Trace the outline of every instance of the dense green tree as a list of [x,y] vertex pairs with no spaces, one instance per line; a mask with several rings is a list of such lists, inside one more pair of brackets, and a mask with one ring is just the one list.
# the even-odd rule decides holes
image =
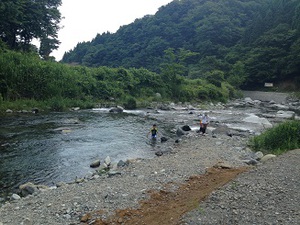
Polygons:
[[40,53],[43,58],[48,58],[51,51],[58,48],[59,42],[57,38],[57,33],[59,29],[59,23],[61,19],[61,15],[58,8],[61,4],[61,0],[41,0],[37,1],[31,0],[1,0],[0,5],[0,39],[8,45],[12,49],[30,50],[32,48],[30,43],[34,38],[39,40],[41,43]]

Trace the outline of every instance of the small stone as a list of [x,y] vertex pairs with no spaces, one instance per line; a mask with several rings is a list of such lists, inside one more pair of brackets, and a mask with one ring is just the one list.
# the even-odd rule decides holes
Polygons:
[[260,151],[259,151],[255,153],[255,159],[258,160],[262,159],[264,156],[264,154]]
[[88,213],[86,214],[82,217],[80,221],[82,222],[86,222],[92,218],[91,216],[92,215]]
[[109,171],[108,173],[108,177],[116,176],[117,175],[121,175],[121,172],[117,171]]
[[121,160],[117,163],[117,167],[123,167],[129,164],[127,163],[122,160]]
[[22,225],[32,225],[33,223],[29,218],[25,218],[25,219],[22,223]]
[[107,156],[104,161],[104,163],[108,166],[110,166],[111,162],[111,160],[109,156]]
[[11,197],[12,200],[18,200],[22,198],[18,195],[16,193],[15,195],[14,193]]
[[276,155],[272,154],[268,154],[266,155],[262,158],[261,159],[260,161],[264,162],[268,160],[276,157]]
[[163,152],[162,151],[159,151],[155,152],[155,155],[158,156],[162,156],[163,154]]

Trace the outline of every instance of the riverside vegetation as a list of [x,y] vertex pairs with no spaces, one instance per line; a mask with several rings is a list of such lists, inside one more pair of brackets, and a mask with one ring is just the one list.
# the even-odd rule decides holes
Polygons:
[[[175,0],[159,9],[155,15],[141,18],[128,25],[122,27],[114,34],[109,33],[99,34],[90,42],[79,43],[75,48],[64,55],[62,62],[67,64],[56,63],[50,53],[60,45],[56,35],[60,28],[59,24],[62,18],[58,8],[61,4],[61,0],[41,2],[25,0],[0,2],[0,90],[1,112],[8,108],[18,110],[35,107],[58,111],[74,106],[84,108],[92,107],[96,103],[104,103],[121,104],[127,108],[147,106],[151,101],[219,101],[224,102],[239,95],[238,88],[251,89],[261,89],[266,81],[276,84],[274,89],[299,90],[299,46],[300,41],[299,22],[299,1],[265,0],[236,0],[228,1],[194,0]],[[40,48],[34,46],[31,42],[36,37],[40,42]]]
[[205,79],[187,79],[179,75],[176,65],[170,64],[165,66],[160,74],[142,68],[138,69],[134,68],[110,68],[106,67],[90,68],[82,66],[75,66],[49,61],[41,60],[36,53],[27,53],[12,51],[2,47],[0,54],[0,83],[1,89],[0,98],[1,104],[0,109],[2,113],[8,108],[15,110],[38,108],[46,109],[54,111],[61,111],[73,106],[84,108],[91,108],[96,104],[100,104],[106,102],[113,102],[113,104],[120,104],[129,109],[146,106],[153,101],[165,101],[169,100],[180,101],[203,101],[207,100],[224,102],[228,99],[238,96],[239,92],[232,87],[229,83],[224,80],[219,81],[216,85]]
[[266,131],[260,135],[253,137],[250,143],[254,150],[263,151],[269,153],[281,154],[289,150],[300,148],[300,121],[294,120],[290,120],[292,121],[287,121],[283,123],[279,124],[275,127]]

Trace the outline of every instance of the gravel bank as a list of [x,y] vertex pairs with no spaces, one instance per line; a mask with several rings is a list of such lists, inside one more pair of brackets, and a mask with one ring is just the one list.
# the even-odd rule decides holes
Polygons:
[[109,177],[106,174],[88,181],[78,184],[65,185],[56,189],[43,191],[35,196],[30,196],[7,203],[0,208],[0,225],[30,224],[43,225],[80,224],[80,219],[85,213],[93,211],[101,210],[108,215],[117,209],[137,206],[139,201],[148,198],[147,190],[163,190],[166,184],[171,182],[175,184],[184,182],[192,175],[205,173],[205,169],[212,166],[219,161],[229,162],[232,166],[240,166],[245,164],[240,160],[250,152],[245,147],[245,139],[241,137],[236,137],[220,136],[216,138],[209,136],[199,136],[193,131],[191,134],[178,144],[174,144],[173,149],[170,153],[151,159],[145,159],[135,160],[126,167],[117,169],[122,174]]
[[269,225],[274,224],[289,225],[300,224],[300,163],[300,148],[287,153],[257,166],[257,168],[243,174],[220,189],[212,193],[208,199],[199,205],[199,210],[188,213],[183,220],[182,224],[196,225],[205,224],[239,224],[243,225],[252,224],[264,224]]
[[[65,185],[53,190],[46,190],[34,196],[30,196],[9,202],[0,208],[0,225],[49,225],[84,224],[79,221],[85,213],[101,211],[102,220],[113,214],[115,210],[138,206],[139,201],[149,199],[148,190],[164,191],[167,184],[173,184],[167,188],[175,190],[182,184],[186,182],[190,176],[204,174],[206,169],[221,161],[228,163],[234,167],[245,166],[243,161],[251,152],[246,147],[247,138],[236,136],[219,135],[214,138],[210,136],[200,136],[195,132],[191,132],[181,143],[174,144],[170,153],[151,159],[142,159],[132,160],[128,166],[117,169],[118,173],[112,176],[103,175],[85,179],[82,183]],[[279,157],[258,165],[213,193],[194,210],[184,215],[180,224],[242,224],[300,224],[300,168],[299,164],[300,158],[300,150],[295,150]],[[167,221],[165,225],[178,224]],[[86,224],[93,224],[93,220],[88,220]],[[119,224],[124,224],[121,220]]]

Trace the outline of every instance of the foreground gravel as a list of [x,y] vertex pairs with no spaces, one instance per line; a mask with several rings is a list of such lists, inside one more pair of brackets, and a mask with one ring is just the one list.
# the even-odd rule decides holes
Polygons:
[[268,225],[275,224],[284,224],[288,225],[295,224],[300,224],[300,149],[290,152],[268,161],[254,169],[241,175],[237,178],[220,189],[211,194],[209,198],[204,202],[200,204],[199,209],[187,214],[183,220],[182,224],[187,224],[192,225],[197,224],[241,224],[245,225],[250,224],[264,224]]
[[[186,181],[192,175],[205,173],[206,168],[211,167],[220,161],[228,163],[234,167],[245,166],[243,160],[252,153],[246,146],[247,138],[235,136],[231,137],[224,135],[220,135],[214,138],[210,136],[200,136],[193,132],[178,143],[172,145],[171,151],[153,159],[139,159],[133,160],[125,167],[115,169],[116,173],[109,175],[94,176],[87,178],[81,183],[68,184],[52,190],[49,189],[35,195],[8,202],[0,208],[0,225],[47,225],[80,224],[80,218],[88,212],[100,210],[107,216],[111,215],[116,209],[124,209],[130,207],[137,207],[140,200],[147,199],[149,190],[163,190],[166,184],[172,182],[175,186]],[[200,204],[198,209],[185,215],[181,224],[300,224],[300,213],[299,172],[300,150],[289,153],[256,166],[249,172],[245,173],[221,189],[216,191],[204,202]]]

